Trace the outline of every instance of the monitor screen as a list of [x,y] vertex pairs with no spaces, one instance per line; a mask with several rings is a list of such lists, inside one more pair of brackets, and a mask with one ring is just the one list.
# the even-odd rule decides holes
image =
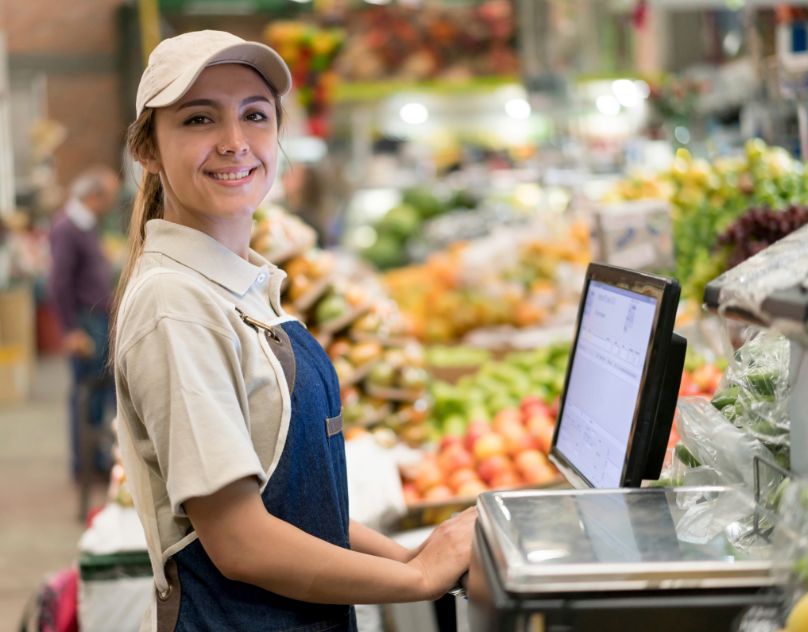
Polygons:
[[588,284],[579,318],[579,324],[554,444],[555,451],[594,487],[615,488],[624,485],[625,470],[646,373],[646,365],[658,319],[658,298],[592,278]]

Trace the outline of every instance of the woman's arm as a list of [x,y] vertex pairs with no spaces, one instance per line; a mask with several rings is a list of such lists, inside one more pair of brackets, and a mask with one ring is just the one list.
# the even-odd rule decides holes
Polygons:
[[409,562],[415,556],[415,551],[404,547],[388,537],[354,520],[350,520],[349,528],[351,548],[354,551],[389,559],[404,563]]
[[[435,599],[451,588],[468,566],[475,513],[468,511],[438,527],[426,545],[407,563],[342,548],[319,539],[269,514],[261,501],[258,484],[253,478],[244,478],[209,496],[189,499],[183,505],[206,551],[219,570],[228,578],[253,584],[286,597],[317,603],[383,603]],[[375,538],[365,533],[359,536],[362,544],[372,550],[389,549]]]

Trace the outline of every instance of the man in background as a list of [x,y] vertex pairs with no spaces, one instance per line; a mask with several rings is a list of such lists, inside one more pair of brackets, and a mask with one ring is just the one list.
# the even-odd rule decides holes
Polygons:
[[[102,249],[100,220],[116,206],[121,185],[119,176],[107,166],[94,166],[81,173],[72,183],[69,198],[61,214],[55,219],[50,235],[52,262],[49,286],[56,313],[64,333],[63,346],[70,359],[73,380],[69,402],[71,465],[72,476],[78,480],[82,465],[79,440],[80,422],[88,422],[97,430],[102,427],[105,410],[114,400],[114,386],[107,370],[108,332],[113,280],[111,266]],[[92,465],[102,475],[109,466],[108,455],[96,452]]]

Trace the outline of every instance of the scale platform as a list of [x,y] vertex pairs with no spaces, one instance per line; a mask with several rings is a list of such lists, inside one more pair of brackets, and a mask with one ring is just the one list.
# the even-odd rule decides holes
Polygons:
[[752,604],[770,605],[775,598],[772,591],[760,590],[774,583],[769,545],[762,536],[748,534],[741,518],[754,511],[754,500],[732,487],[671,488],[667,489],[571,490],[543,490],[512,492],[492,492],[481,495],[478,501],[479,517],[468,584],[470,630],[477,632],[498,630],[601,631],[634,629],[710,631],[731,630],[732,621]]

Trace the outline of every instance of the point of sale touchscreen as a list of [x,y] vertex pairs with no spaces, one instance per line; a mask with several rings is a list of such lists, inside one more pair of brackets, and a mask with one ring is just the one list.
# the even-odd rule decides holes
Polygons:
[[558,431],[556,448],[595,487],[620,487],[627,448],[653,327],[657,304],[654,298],[592,280],[589,285],[583,309],[577,343],[567,387],[563,412]]

